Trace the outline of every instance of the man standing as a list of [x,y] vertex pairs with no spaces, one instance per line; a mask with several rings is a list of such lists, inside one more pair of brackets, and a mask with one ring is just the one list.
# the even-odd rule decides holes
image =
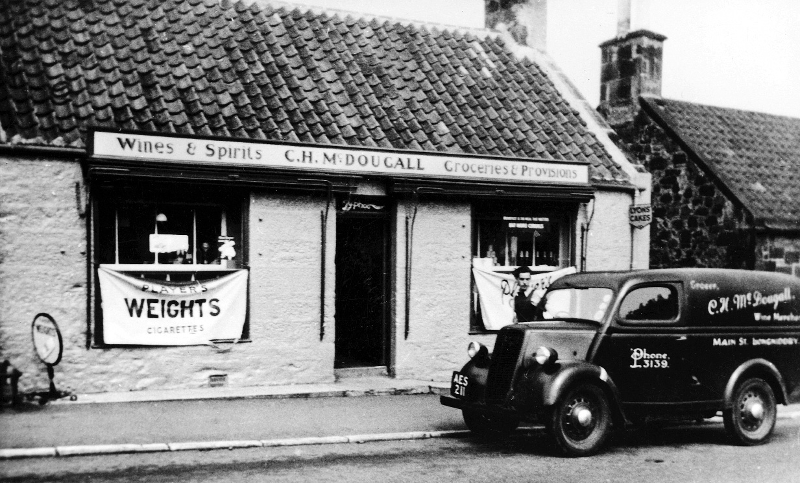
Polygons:
[[523,265],[512,272],[517,282],[514,294],[514,306],[516,318],[515,322],[528,322],[540,319],[538,316],[541,312],[536,306],[540,297],[535,297],[535,292],[531,286],[531,277],[532,273],[529,267]]

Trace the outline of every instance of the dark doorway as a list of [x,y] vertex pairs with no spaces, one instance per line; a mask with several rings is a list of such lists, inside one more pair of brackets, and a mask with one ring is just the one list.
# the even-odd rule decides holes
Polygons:
[[387,365],[387,279],[388,227],[384,204],[381,210],[374,212],[364,212],[340,211],[337,217],[335,322],[336,326],[335,349],[335,368],[372,367]]

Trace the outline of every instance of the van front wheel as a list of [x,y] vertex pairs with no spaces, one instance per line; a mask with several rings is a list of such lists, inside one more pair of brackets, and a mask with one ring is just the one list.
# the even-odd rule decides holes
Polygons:
[[765,442],[771,434],[775,426],[777,413],[775,396],[772,389],[767,382],[758,378],[752,378],[738,384],[731,402],[731,407],[723,411],[723,420],[726,429],[736,442],[743,445],[755,445]]
[[587,456],[597,453],[602,447],[609,435],[611,426],[611,414],[608,400],[602,389],[595,384],[587,383],[579,383],[568,390],[564,397],[559,398],[558,402],[553,406],[548,423],[548,429],[561,451],[569,456]]

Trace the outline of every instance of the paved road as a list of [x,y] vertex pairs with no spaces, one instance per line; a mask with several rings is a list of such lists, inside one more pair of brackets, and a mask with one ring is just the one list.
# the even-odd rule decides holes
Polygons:
[[103,482],[227,482],[231,481],[266,482],[375,482],[463,482],[504,481],[579,482],[738,483],[800,483],[800,419],[780,420],[772,442],[763,446],[743,447],[730,445],[720,422],[677,426],[654,425],[616,437],[606,452],[594,457],[578,459],[562,458],[556,454],[541,431],[520,432],[507,442],[487,443],[471,437],[383,442],[378,443],[247,449],[227,451],[132,454],[63,458],[40,458],[4,461],[0,468],[2,481]]

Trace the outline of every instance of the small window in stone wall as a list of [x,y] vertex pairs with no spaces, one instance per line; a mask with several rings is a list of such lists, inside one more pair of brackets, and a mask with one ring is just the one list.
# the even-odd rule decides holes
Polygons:
[[769,258],[774,259],[779,259],[784,257],[784,255],[785,251],[783,247],[771,247],[769,253]]
[[791,264],[800,263],[800,251],[786,251],[784,256],[784,260],[786,264]]

